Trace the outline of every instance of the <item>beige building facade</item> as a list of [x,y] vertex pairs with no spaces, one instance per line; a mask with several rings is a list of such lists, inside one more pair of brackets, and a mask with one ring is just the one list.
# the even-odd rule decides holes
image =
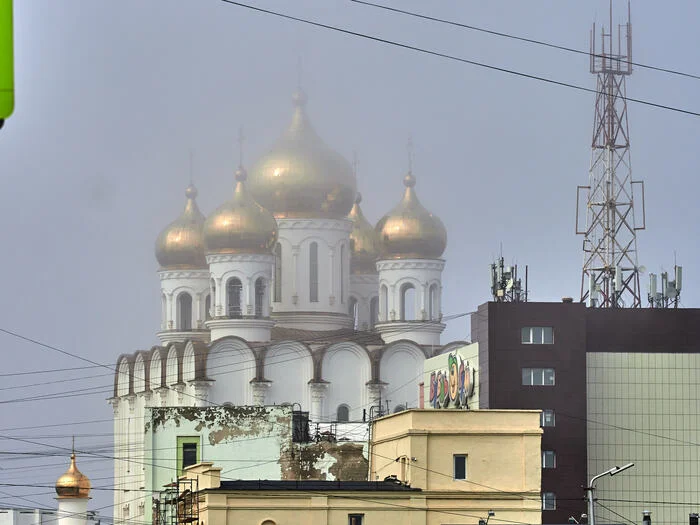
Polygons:
[[407,410],[372,421],[369,481],[221,481],[221,468],[210,463],[202,463],[186,468],[186,478],[196,479],[200,493],[198,514],[201,525],[235,525],[241,523],[260,525],[385,525],[397,523],[416,525],[442,525],[475,524],[492,510],[496,513],[488,521],[494,525],[513,522],[533,524],[541,523],[540,411],[482,411]]

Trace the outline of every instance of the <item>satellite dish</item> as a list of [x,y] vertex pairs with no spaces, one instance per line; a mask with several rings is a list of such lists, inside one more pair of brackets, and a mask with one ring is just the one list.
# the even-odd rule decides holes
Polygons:
[[646,271],[647,270],[645,266],[642,265],[637,268],[637,270],[640,274],[644,274]]

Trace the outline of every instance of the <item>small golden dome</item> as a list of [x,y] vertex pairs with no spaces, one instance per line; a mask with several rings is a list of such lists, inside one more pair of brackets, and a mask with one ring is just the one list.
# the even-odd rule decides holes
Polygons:
[[205,218],[196,204],[197,190],[191,183],[187,188],[185,193],[187,200],[183,213],[163,230],[158,237],[156,243],[156,257],[162,269],[196,268],[207,268],[204,252],[204,244],[202,230]]
[[57,481],[55,487],[56,492],[59,499],[84,499],[89,497],[91,486],[90,480],[76,468],[75,453],[71,454],[71,462],[68,469]]
[[233,199],[220,206],[206,221],[204,225],[204,237],[207,253],[259,253],[270,254],[277,240],[277,224],[273,215],[254,200],[247,191],[244,183],[247,178],[246,171],[240,166],[236,172],[236,183]]
[[376,261],[379,257],[380,253],[380,242],[378,234],[373,227],[364,216],[360,207],[360,203],[362,199],[361,195],[358,191],[355,202],[348,216],[353,222],[353,227],[350,234],[351,252],[351,272],[354,274],[370,274],[377,273],[376,266]]
[[295,217],[310,218],[319,217],[342,218],[348,214],[352,206],[356,188],[356,180],[350,164],[338,153],[329,148],[317,134],[310,123],[305,111],[306,95],[299,90],[293,97],[295,109],[291,124],[270,151],[259,160],[252,170],[249,186],[252,196],[278,218]]
[[410,172],[404,179],[405,190],[403,199],[395,208],[381,219],[375,228],[380,237],[382,257],[389,259],[435,259],[440,258],[446,247],[447,237],[445,228],[439,218],[424,208],[418,199],[414,189],[416,179]]

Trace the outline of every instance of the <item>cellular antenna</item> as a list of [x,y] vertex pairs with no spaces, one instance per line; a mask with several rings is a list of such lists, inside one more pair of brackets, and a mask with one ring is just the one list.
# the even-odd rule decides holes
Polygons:
[[[590,34],[590,71],[597,79],[589,185],[577,187],[576,234],[584,235],[583,246],[584,258],[582,267],[581,302],[587,302],[590,307],[642,307],[640,287],[636,232],[645,229],[644,183],[632,179],[628,116],[626,98],[626,79],[632,72],[632,34],[630,5],[628,1],[628,22],[614,30],[612,24],[612,0],[610,0],[609,31],[603,27],[598,38],[595,23]],[[640,191],[635,203],[640,206],[641,226],[636,223],[634,189]],[[585,195],[585,228],[580,213],[583,195]]]

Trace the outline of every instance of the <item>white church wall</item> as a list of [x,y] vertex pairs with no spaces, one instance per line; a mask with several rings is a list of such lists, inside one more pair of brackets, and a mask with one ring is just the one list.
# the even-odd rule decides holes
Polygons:
[[368,398],[365,385],[371,378],[371,363],[366,350],[360,345],[350,342],[343,342],[332,345],[326,350],[322,363],[322,378],[329,383],[322,408],[323,419],[330,421],[335,421],[338,407],[342,404],[349,406],[349,421],[360,421],[362,417],[362,410],[368,406]]
[[389,409],[392,413],[400,407],[417,407],[419,400],[419,385],[422,381],[425,356],[422,350],[412,342],[406,341],[399,341],[387,347],[380,361],[380,378],[386,385],[383,390],[382,395],[383,408],[386,408],[386,402],[389,401]]
[[230,403],[234,405],[246,405],[251,404],[252,400],[250,392],[250,381],[255,378],[256,364],[255,357],[252,351],[242,339],[226,338],[213,343],[207,357],[207,370],[206,377],[214,381],[209,391],[209,400],[216,404]]
[[308,382],[313,378],[313,361],[309,350],[304,344],[289,341],[273,345],[267,351],[264,362],[264,378],[271,381],[264,404],[300,403],[303,410],[308,411],[310,407]]
[[[55,525],[57,520],[57,511],[53,510],[23,508],[0,507],[0,525]],[[80,525],[99,525],[101,519],[95,511],[86,511],[87,523],[84,518]]]

